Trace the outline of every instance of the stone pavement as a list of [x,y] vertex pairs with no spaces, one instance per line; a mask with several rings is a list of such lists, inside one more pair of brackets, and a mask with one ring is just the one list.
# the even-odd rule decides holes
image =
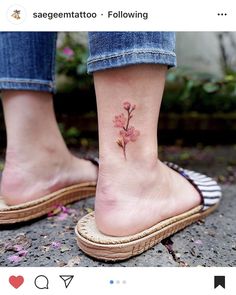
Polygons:
[[[45,217],[32,222],[14,226],[0,226],[0,266],[107,266],[111,267],[122,266],[236,266],[236,184],[232,181],[222,185],[223,191],[223,199],[219,207],[214,213],[204,220],[188,227],[142,254],[123,262],[115,263],[108,263],[97,261],[83,254],[77,246],[74,232],[74,228],[78,219],[92,210],[94,201],[94,197],[86,200],[78,202],[63,209],[59,214],[49,217]],[[205,172],[214,171],[215,173],[208,173],[210,176],[219,175],[220,170],[208,165],[197,170]]]

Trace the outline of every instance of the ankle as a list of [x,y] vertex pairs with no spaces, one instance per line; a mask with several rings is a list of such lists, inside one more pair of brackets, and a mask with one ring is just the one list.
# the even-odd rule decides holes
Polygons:
[[60,163],[62,159],[70,160],[68,159],[72,156],[64,145],[56,144],[50,141],[47,142],[39,141],[35,144],[31,143],[28,143],[24,145],[17,144],[14,146],[8,146],[6,152],[5,167],[17,167],[18,165],[29,166],[30,163],[38,163],[47,161]]
[[165,183],[165,175],[163,175],[161,163],[156,157],[155,159],[139,160],[137,162],[131,163],[127,161],[120,162],[114,159],[108,162],[101,161],[99,165],[99,175],[96,193],[96,215],[98,219],[98,227],[102,227],[102,223],[107,224],[107,218],[111,220],[113,214],[117,215],[120,206],[123,208],[130,200],[130,196],[135,196],[137,202],[143,191],[148,191],[157,180],[157,175],[160,183]]
[[151,169],[155,167],[156,167],[158,160],[158,156],[157,149],[152,149],[154,150],[146,150],[142,151],[140,150],[135,153],[131,154],[128,160],[126,160],[118,154],[107,150],[103,152],[100,152],[99,159],[99,170],[107,169],[108,168],[111,173],[116,167],[119,168],[127,169],[129,167],[135,169]]

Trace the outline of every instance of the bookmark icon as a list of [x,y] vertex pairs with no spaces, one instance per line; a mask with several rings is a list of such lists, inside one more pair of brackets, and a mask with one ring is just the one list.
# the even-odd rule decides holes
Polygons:
[[224,289],[225,289],[225,276],[214,276],[214,287],[215,289],[220,286]]
[[74,277],[74,275],[60,275],[60,278],[64,281],[65,287],[65,288],[69,288],[68,287],[73,279]]

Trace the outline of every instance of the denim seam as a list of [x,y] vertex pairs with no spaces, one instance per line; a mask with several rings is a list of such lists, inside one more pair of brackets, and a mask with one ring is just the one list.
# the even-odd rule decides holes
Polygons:
[[30,84],[34,84],[47,85],[51,87],[55,86],[54,85],[54,83],[49,81],[45,82],[37,80],[33,80],[21,79],[1,79],[0,77],[0,83],[15,83]]
[[131,50],[133,51],[127,51],[122,53],[110,55],[108,55],[101,57],[95,58],[88,60],[88,65],[95,62],[100,61],[101,61],[114,58],[122,57],[126,55],[143,54],[154,54],[152,55],[158,54],[162,54],[164,55],[176,57],[176,55],[175,53],[157,50],[147,50],[137,51]]
[[57,46],[56,48],[57,44],[57,35],[58,37],[57,32],[54,36],[53,48],[53,52],[54,58],[52,58],[51,74],[52,78],[51,86],[53,89],[55,93],[56,84],[55,86],[55,80],[56,72],[55,74],[56,68],[56,52]]

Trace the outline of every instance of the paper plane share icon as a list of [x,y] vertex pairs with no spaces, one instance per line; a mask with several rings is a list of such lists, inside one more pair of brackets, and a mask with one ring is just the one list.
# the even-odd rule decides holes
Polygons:
[[69,288],[68,287],[73,279],[74,277],[74,275],[60,275],[60,278],[64,281],[65,287],[65,288]]

